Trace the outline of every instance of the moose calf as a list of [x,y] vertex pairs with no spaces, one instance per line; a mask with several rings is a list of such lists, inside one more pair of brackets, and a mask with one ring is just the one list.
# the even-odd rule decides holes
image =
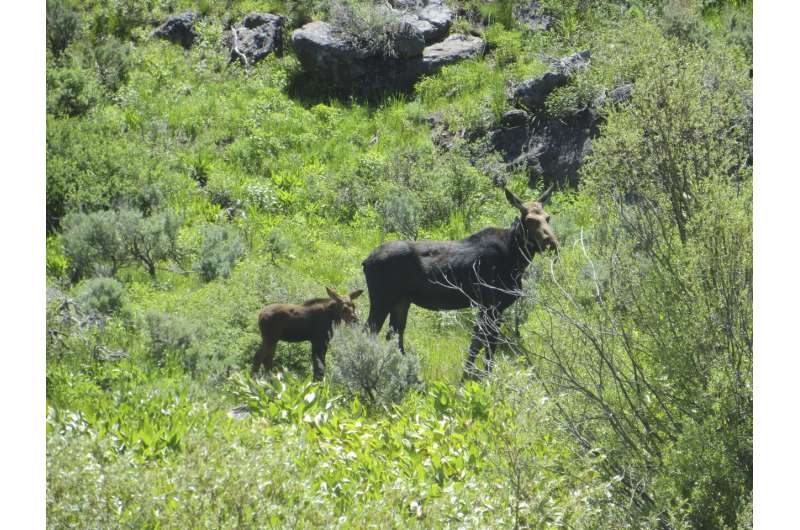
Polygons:
[[262,343],[253,360],[252,371],[255,376],[261,364],[269,371],[272,367],[278,341],[294,342],[311,341],[312,365],[314,380],[319,381],[324,375],[327,347],[333,331],[333,325],[343,320],[347,323],[356,322],[356,312],[353,300],[362,294],[362,289],[343,296],[326,287],[329,298],[320,298],[309,300],[301,304],[271,304],[261,310],[259,316],[259,326],[262,338]]

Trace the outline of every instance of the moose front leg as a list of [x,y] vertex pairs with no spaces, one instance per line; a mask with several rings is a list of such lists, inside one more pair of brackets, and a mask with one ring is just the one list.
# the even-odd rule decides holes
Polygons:
[[312,342],[312,363],[313,377],[314,381],[320,381],[323,379],[325,370],[325,361],[328,343],[328,340],[316,340]]
[[486,370],[491,372],[492,354],[497,343],[498,330],[497,325],[497,312],[491,310],[487,311],[481,310],[475,318],[475,325],[472,329],[472,339],[469,345],[469,352],[467,355],[467,361],[464,367],[464,379],[478,379],[478,371],[475,365],[475,359],[483,346],[486,348]]

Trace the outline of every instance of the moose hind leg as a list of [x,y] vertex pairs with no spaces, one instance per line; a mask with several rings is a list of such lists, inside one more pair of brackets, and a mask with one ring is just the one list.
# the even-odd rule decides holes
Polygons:
[[405,354],[404,343],[404,331],[406,327],[407,319],[410,306],[410,302],[406,301],[401,301],[394,306],[391,311],[389,323],[390,329],[398,334],[398,343],[401,353]]
[[386,319],[389,314],[389,310],[382,305],[378,304],[371,305],[367,321],[369,331],[374,334],[377,334],[383,326]]
[[270,371],[273,366],[274,356],[277,344],[277,341],[269,338],[262,339],[262,343],[255,355],[252,364],[252,374],[255,375],[262,364],[265,367],[266,371]]

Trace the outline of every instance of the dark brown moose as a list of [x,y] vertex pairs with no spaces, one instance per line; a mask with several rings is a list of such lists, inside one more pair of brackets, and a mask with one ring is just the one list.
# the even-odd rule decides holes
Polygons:
[[320,298],[309,300],[301,304],[272,304],[265,307],[260,311],[258,322],[262,338],[262,343],[253,360],[252,369],[254,376],[262,364],[269,371],[272,367],[276,348],[278,341],[294,342],[311,341],[313,375],[315,380],[321,380],[324,375],[327,347],[333,332],[333,325],[343,321],[349,323],[356,322],[356,311],[353,300],[362,294],[363,290],[357,290],[347,295],[340,295],[326,287],[329,298]]
[[431,310],[453,310],[474,306],[478,308],[464,373],[465,378],[475,376],[474,361],[480,349],[486,346],[486,369],[491,369],[492,358],[499,336],[499,323],[502,312],[519,297],[523,273],[530,262],[534,253],[550,249],[558,251],[557,239],[549,223],[550,216],[545,212],[542,205],[552,190],[552,185],[537,201],[525,203],[508,190],[504,189],[507,201],[521,213],[509,229],[486,228],[459,241],[393,241],[385,243],[375,249],[362,264],[366,279],[371,305],[367,324],[373,333],[378,333],[389,315],[390,334],[397,332],[400,348],[404,352],[403,338],[410,303]]

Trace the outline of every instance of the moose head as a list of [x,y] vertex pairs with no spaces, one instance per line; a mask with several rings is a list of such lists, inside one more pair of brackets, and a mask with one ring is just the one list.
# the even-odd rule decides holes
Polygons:
[[353,301],[361,295],[363,290],[357,290],[352,292],[348,295],[340,295],[330,288],[326,286],[326,290],[331,299],[336,303],[331,306],[331,309],[335,312],[337,317],[347,323],[357,322],[356,309]]
[[525,203],[511,191],[504,187],[505,194],[507,199],[510,204],[519,210],[520,214],[520,221],[525,230],[526,237],[528,245],[540,251],[550,249],[558,251],[558,243],[554,232],[551,226],[549,225],[550,217],[543,209],[543,203],[546,201],[553,189],[552,184],[536,201]]

